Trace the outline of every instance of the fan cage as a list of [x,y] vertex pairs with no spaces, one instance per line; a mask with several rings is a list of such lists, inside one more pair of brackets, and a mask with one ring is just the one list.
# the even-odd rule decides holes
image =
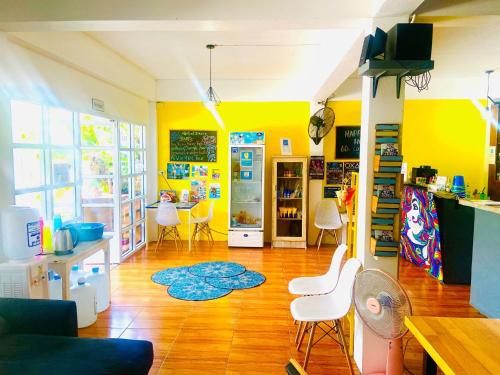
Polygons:
[[[408,295],[399,282],[387,273],[378,269],[365,269],[357,275],[353,289],[353,298],[357,312],[364,324],[375,334],[385,339],[396,339],[405,335],[408,330],[404,323],[404,316],[408,315],[412,315],[412,309],[411,302]],[[376,299],[380,302],[382,299],[380,314],[374,315],[366,306],[367,299],[371,297]],[[367,288],[364,286],[360,286],[360,283],[377,286],[376,292],[372,286]],[[397,302],[396,308],[389,306],[389,304]],[[397,298],[389,298],[392,296]],[[364,278],[369,280],[362,280]],[[384,304],[384,297],[386,299]]]

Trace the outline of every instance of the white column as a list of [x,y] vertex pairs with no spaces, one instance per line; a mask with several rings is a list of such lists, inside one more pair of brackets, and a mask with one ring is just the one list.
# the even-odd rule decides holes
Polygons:
[[[323,180],[309,180],[308,199],[308,244],[313,246],[319,230],[314,226],[315,208],[318,202],[322,199],[323,193]],[[320,156],[324,155],[323,150],[324,140],[321,140],[317,146],[309,137],[309,156]],[[318,103],[318,99],[310,103],[310,117],[323,106]]]
[[[362,115],[360,149],[360,160],[358,202],[357,256],[363,264],[363,268],[378,268],[397,278],[398,268],[398,257],[375,257],[371,255],[370,248],[371,226],[371,203],[373,192],[373,181],[374,177],[373,162],[375,151],[375,125],[382,123],[395,123],[402,124],[403,118],[404,90],[404,82],[401,88],[401,94],[399,100],[396,95],[396,77],[385,77],[380,79],[375,99],[372,95],[372,79],[368,77],[363,77],[362,96]],[[379,338],[372,334],[362,323],[358,316],[356,316],[355,325],[355,335],[354,358],[359,369],[364,373],[381,372],[385,371],[387,348],[387,341]]]

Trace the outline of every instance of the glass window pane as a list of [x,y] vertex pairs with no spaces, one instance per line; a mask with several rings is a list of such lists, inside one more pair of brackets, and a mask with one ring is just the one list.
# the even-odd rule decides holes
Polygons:
[[81,140],[82,146],[113,146],[113,121],[105,118],[84,114],[80,114],[80,122]]
[[134,154],[134,173],[142,173],[144,170],[144,152],[140,151],[135,151]]
[[135,197],[144,195],[144,193],[143,188],[144,190],[143,181],[143,176],[135,176],[134,179],[134,195]]
[[130,152],[128,151],[120,151],[120,163],[121,175],[128,175],[131,173],[130,156]]
[[38,149],[26,149],[16,148],[13,150],[14,170],[15,189],[21,189],[42,186],[44,183],[42,150]]
[[82,171],[83,175],[89,176],[102,175],[113,175],[113,161],[112,152],[103,150],[102,151],[90,150],[82,150]]
[[133,144],[134,148],[143,148],[143,126],[135,125],[133,125]]
[[121,234],[121,251],[122,255],[126,254],[127,253],[131,250],[131,231],[126,231]]
[[143,219],[144,217],[144,203],[142,199],[137,199],[139,200],[135,200],[134,205],[134,222],[137,222]]
[[112,232],[114,229],[113,225],[114,215],[113,213],[115,208],[111,207],[83,207],[83,218],[84,222],[96,222],[105,224],[104,232]]
[[82,203],[86,204],[88,203],[111,204],[113,203],[113,179],[111,178],[93,179],[87,178],[83,180],[82,193]]
[[121,227],[124,228],[132,224],[132,203],[122,204],[121,221]]
[[25,206],[35,208],[40,212],[40,216],[45,216],[44,203],[42,199],[44,192],[34,192],[32,193],[21,194],[15,196],[15,204],[21,206]]
[[53,190],[53,198],[54,214],[60,214],[63,221],[71,220],[76,217],[75,206],[75,187],[66,187]]
[[51,152],[52,164],[52,172],[53,184],[63,184],[70,183],[74,182],[74,154],[73,150],[54,150]]
[[56,108],[49,108],[49,128],[50,140],[51,144],[56,145],[74,145],[73,130],[73,112],[62,109]]
[[121,200],[124,201],[128,200],[132,198],[132,194],[131,189],[132,179],[130,178],[126,178],[128,179],[123,179],[121,183]]
[[143,223],[141,224],[136,226],[135,229],[135,242],[136,248],[139,244],[140,245],[145,241],[144,230],[144,225]]
[[119,129],[120,133],[120,147],[123,148],[130,148],[131,143],[130,130],[130,124],[124,123],[120,123]]
[[25,143],[38,144],[42,142],[42,107],[33,103],[18,101],[12,101],[11,104],[12,138],[14,143]]

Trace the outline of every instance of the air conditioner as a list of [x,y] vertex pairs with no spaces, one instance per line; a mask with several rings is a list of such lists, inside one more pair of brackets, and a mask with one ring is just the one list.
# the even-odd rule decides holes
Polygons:
[[17,261],[15,262],[11,261],[6,263],[0,263],[0,297],[17,298],[27,298],[48,299],[48,266],[47,259],[42,256],[38,256],[29,261],[21,262]]

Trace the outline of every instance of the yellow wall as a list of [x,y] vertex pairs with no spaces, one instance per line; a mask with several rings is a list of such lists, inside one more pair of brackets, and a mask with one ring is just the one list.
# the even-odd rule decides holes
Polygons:
[[[212,113],[201,102],[165,102],[157,104],[158,132],[158,161],[159,169],[165,170],[169,159],[169,129],[218,130],[217,163],[191,163],[201,165],[209,165],[209,175],[206,179],[208,187],[211,182],[211,171],[216,168],[221,170],[221,198],[215,200],[214,219],[212,228],[222,232],[227,232],[228,222],[228,145],[229,131],[264,131],[266,138],[266,169],[264,210],[265,208],[265,241],[271,241],[271,156],[280,154],[280,138],[291,138],[293,155],[309,155],[309,144],[307,132],[307,126],[309,118],[309,102],[231,102],[221,103],[216,109],[221,121],[220,125]],[[177,191],[190,188],[190,180],[169,180],[170,185]],[[159,189],[167,189],[166,183],[160,177],[159,182]],[[217,235],[215,240],[227,240],[225,236]],[[180,226],[181,234],[185,237],[185,226]],[[206,203],[202,205],[201,210],[206,210]],[[185,216],[180,218],[185,221]]]
[[[404,161],[408,163],[408,168],[430,165],[438,170],[439,174],[451,178],[455,175],[462,174],[472,190],[481,188],[487,185],[487,173],[484,167],[486,125],[478,110],[471,101],[465,100],[406,100],[404,104],[404,113],[402,143]],[[353,101],[334,101],[330,104],[336,113],[336,126],[361,124],[361,100]],[[335,132],[331,131],[325,139],[324,153],[326,161],[332,161],[334,156]]]
[[409,172],[413,166],[429,165],[438,170],[438,174],[451,178],[455,175],[463,175],[472,190],[476,189],[480,190],[487,185],[487,176],[484,169],[485,155],[486,124],[478,110],[471,101],[465,100],[405,100],[402,143],[404,159],[408,164]]

